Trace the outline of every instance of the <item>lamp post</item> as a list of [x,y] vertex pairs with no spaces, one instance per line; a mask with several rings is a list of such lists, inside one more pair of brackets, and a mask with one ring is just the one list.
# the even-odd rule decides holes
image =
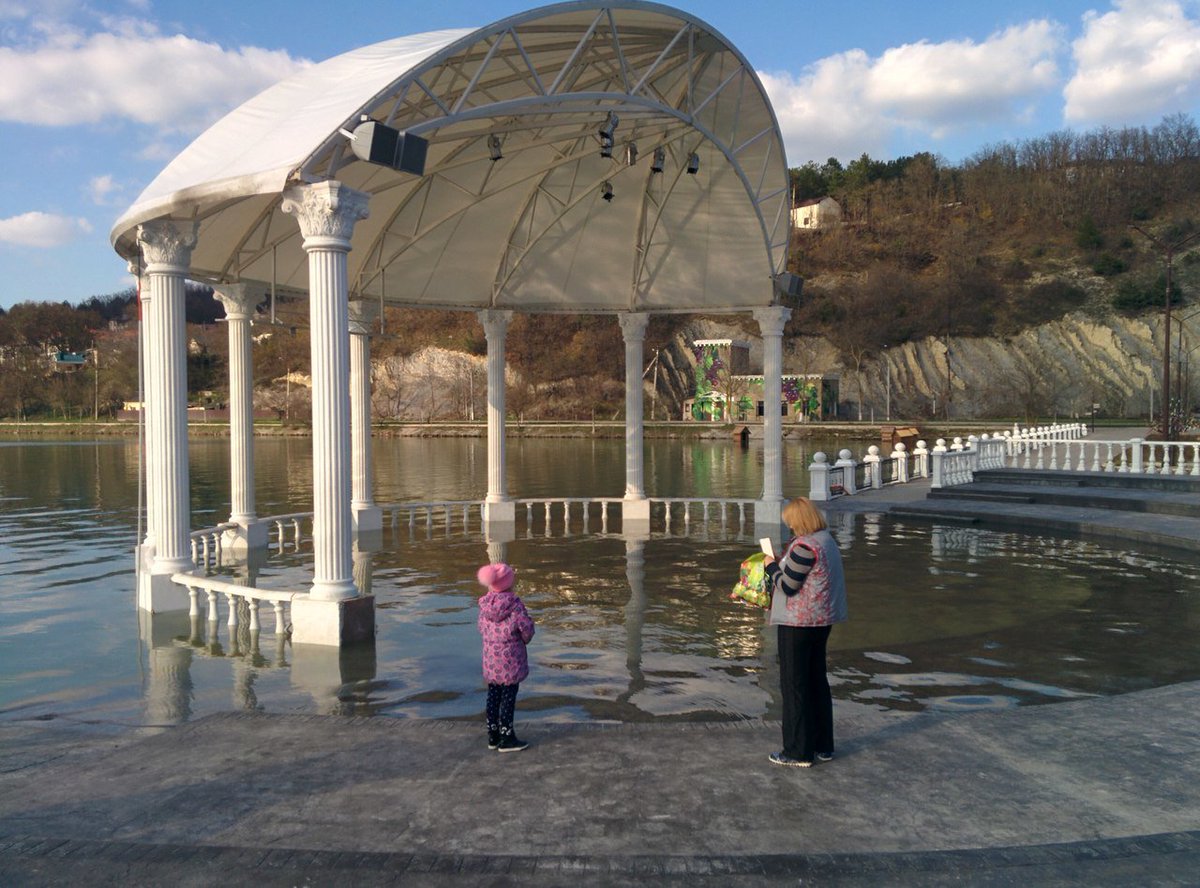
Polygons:
[[885,413],[886,421],[891,422],[891,393],[890,362],[888,359],[888,345],[883,345],[883,354],[885,369]]
[[1171,314],[1172,282],[1173,261],[1175,252],[1200,237],[1200,230],[1169,243],[1163,241],[1134,224],[1133,229],[1141,234],[1163,253],[1166,264],[1165,281],[1163,370],[1161,408],[1161,433],[1164,440],[1171,440],[1172,434],[1170,386]]

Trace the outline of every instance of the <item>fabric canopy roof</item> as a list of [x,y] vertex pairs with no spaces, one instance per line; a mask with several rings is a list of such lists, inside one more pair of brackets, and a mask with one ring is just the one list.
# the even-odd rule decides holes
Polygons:
[[[258,281],[295,294],[307,291],[308,266],[296,220],[281,211],[281,192],[291,184],[333,179],[370,194],[369,217],[356,225],[348,265],[351,298],[382,299],[394,304],[462,309],[507,308],[525,311],[735,311],[777,303],[773,277],[785,268],[789,228],[787,166],[774,112],[752,67],[718,32],[684,12],[656,4],[577,2],[532,10],[478,30],[439,31],[391,40],[331,58],[273,86],[218,121],[169,164],[114,226],[111,242],[122,257],[137,258],[137,225],[159,218],[200,220],[190,277],[211,283]],[[354,129],[363,115],[430,140],[425,172],[419,177],[356,159],[341,129]],[[611,111],[618,118],[611,158],[601,157],[598,133]],[[499,137],[502,159],[491,160],[490,135]],[[700,164],[693,175],[686,169],[693,153]]]

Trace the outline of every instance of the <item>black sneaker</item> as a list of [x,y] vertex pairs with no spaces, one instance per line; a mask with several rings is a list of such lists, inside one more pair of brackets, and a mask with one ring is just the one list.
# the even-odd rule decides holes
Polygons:
[[833,760],[835,756],[833,750],[828,752],[820,752],[816,753],[816,760],[822,762],[828,762]]
[[500,753],[521,751],[527,748],[530,744],[519,739],[513,734],[507,734],[501,738],[496,748]]
[[811,768],[814,762],[795,759],[786,755],[782,752],[773,753],[769,755],[769,761],[775,764],[788,767]]
[[488,732],[488,749],[493,750],[497,749],[500,743],[500,735],[498,731],[493,730]]

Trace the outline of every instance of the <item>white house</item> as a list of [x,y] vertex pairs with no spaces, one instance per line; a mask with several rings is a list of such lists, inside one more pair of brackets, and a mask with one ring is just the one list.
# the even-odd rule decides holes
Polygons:
[[791,210],[792,227],[797,230],[812,230],[838,224],[842,219],[842,210],[838,202],[830,196],[819,197],[798,202]]

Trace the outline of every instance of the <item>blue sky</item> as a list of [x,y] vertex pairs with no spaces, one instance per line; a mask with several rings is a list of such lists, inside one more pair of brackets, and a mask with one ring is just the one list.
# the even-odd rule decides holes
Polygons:
[[[166,163],[205,127],[251,96],[306,64],[391,37],[443,28],[482,26],[533,5],[505,0],[328,4],[309,0],[208,0],[204,3],[148,0],[0,0],[0,307],[26,300],[78,300],[128,287],[126,270],[107,243],[111,225]],[[988,143],[1031,137],[1064,128],[1084,130],[1099,126],[1152,125],[1175,111],[1196,115],[1200,100],[1200,0],[909,0],[742,0],[699,0],[674,4],[705,20],[737,45],[759,72],[776,107],[792,166],[836,156],[846,161],[866,152],[880,160],[927,150],[956,163]]]

